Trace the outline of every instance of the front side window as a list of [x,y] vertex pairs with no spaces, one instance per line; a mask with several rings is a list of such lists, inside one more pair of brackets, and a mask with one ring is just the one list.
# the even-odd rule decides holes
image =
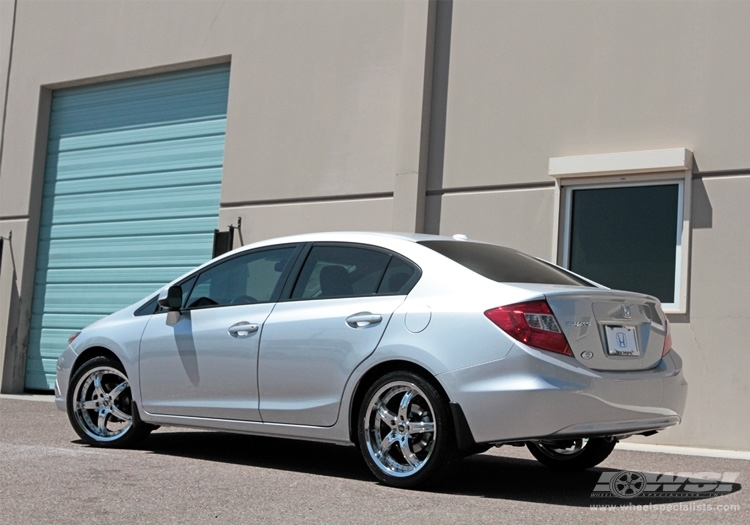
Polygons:
[[207,269],[199,275],[186,301],[187,308],[195,308],[260,303],[272,301],[278,293],[281,285],[280,279],[289,265],[295,250],[294,246],[252,252],[229,259]]
[[645,293],[655,296],[668,307],[679,302],[681,257],[683,180],[645,184],[572,186],[565,189],[566,209],[565,243],[563,258],[564,267],[611,288]]

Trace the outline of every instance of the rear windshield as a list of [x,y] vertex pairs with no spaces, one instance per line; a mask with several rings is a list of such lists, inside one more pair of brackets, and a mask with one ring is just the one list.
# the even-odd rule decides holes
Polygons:
[[512,249],[495,245],[463,241],[437,240],[433,241],[421,241],[420,244],[443,255],[485,277],[498,282],[513,283],[528,283],[562,285],[593,286],[593,285],[564,270],[553,265]]

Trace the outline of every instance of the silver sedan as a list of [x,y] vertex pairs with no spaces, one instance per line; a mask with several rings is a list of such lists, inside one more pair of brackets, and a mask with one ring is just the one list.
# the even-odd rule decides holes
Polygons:
[[681,422],[687,387],[680,358],[672,348],[669,324],[658,300],[648,295],[610,290],[561,268],[509,248],[459,238],[383,233],[331,233],[294,236],[251,244],[208,262],[135,304],[109,316],[73,335],[57,366],[56,402],[83,441],[96,446],[121,447],[132,445],[162,424],[357,445],[374,476],[386,484],[411,489],[445,480],[464,456],[502,445],[526,445],[538,460],[552,468],[569,470],[590,468],[604,460],[619,440],[635,434],[649,435]]

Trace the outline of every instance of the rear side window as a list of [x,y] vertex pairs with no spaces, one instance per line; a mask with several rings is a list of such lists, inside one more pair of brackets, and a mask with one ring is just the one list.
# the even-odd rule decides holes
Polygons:
[[562,269],[515,250],[495,245],[463,241],[435,240],[437,241],[423,241],[418,243],[447,257],[473,271],[485,277],[498,282],[515,283],[527,283],[561,285],[594,286],[586,281]]
[[351,297],[356,296],[375,295],[391,257],[385,253],[364,248],[349,246],[333,246],[319,245],[313,247],[303,267],[292,297],[305,299],[316,298]]
[[320,244],[313,246],[302,268],[292,295],[292,299],[322,299],[342,297],[357,297],[379,295],[401,295],[409,292],[421,275],[419,268],[400,257],[382,250],[358,245],[335,245]]

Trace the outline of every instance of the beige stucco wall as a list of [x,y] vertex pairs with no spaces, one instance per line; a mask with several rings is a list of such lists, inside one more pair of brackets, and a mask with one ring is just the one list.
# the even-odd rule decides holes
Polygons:
[[[508,235],[511,242],[546,258],[555,251],[552,223],[555,199],[528,197],[547,195],[552,191],[526,189],[522,186],[552,181],[547,174],[549,158],[681,147],[694,151],[696,170],[692,199],[692,236],[687,315],[671,315],[674,346],[683,357],[690,390],[683,424],[642,441],[750,450],[750,355],[747,350],[750,280],[744,273],[750,265],[750,214],[745,202],[750,190],[750,107],[746,95],[750,90],[750,68],[745,67],[750,34],[744,27],[750,16],[749,2],[532,2],[502,0],[454,2],[443,180],[445,188],[476,187],[475,195],[443,194],[440,232],[468,231],[498,242]],[[501,207],[496,191],[506,196],[509,208]],[[508,215],[516,218],[507,232]]]
[[750,129],[746,100],[750,87],[750,68],[746,67],[750,35],[745,26],[750,17],[750,1],[578,1],[574,2],[510,0],[468,1],[454,2],[444,180],[447,187],[547,180],[547,160],[552,157],[684,147],[694,152],[701,171],[750,168],[750,148],[746,147]]
[[665,432],[657,441],[750,450],[750,355],[748,351],[747,327],[750,320],[750,280],[746,273],[750,263],[750,217],[745,198],[750,194],[750,175],[736,177],[710,178],[695,181],[693,185],[693,222],[689,312],[686,316],[673,319],[673,344],[684,360],[689,389],[688,401],[683,425]]
[[[243,216],[244,241],[314,229],[415,229],[420,217],[409,196],[416,193],[423,154],[425,80],[429,54],[430,2],[253,1],[107,2],[92,0],[18,0],[8,95],[5,142],[0,175],[0,234],[13,230],[14,269],[8,272],[9,250],[5,250],[0,281],[0,340],[4,342],[2,391],[17,391],[23,388],[23,368],[30,313],[50,95],[57,88],[195,66],[231,61],[231,66],[220,225],[224,226]],[[0,7],[2,89],[7,77],[13,1],[1,0]]]

